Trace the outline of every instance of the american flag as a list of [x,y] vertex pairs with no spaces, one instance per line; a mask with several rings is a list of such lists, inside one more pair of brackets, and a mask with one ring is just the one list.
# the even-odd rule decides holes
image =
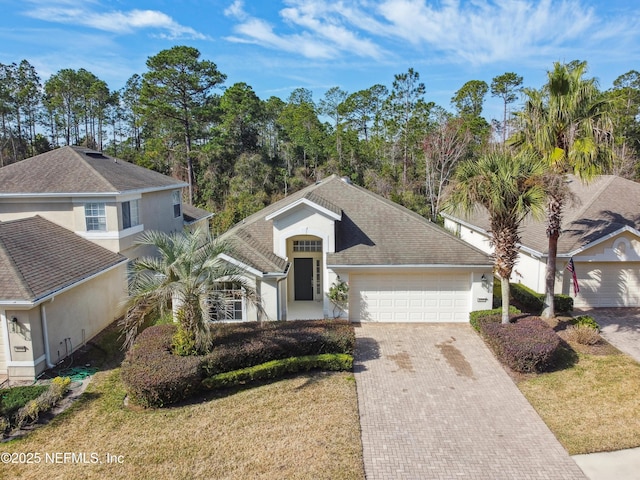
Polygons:
[[576,273],[575,266],[573,260],[573,258],[571,258],[568,263],[566,267],[566,268],[572,275],[574,294],[576,297],[579,292],[580,291]]

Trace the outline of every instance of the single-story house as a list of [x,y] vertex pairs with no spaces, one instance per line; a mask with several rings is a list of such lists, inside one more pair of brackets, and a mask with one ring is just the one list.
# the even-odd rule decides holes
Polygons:
[[90,339],[121,315],[121,304],[127,288],[126,279],[127,257],[113,252],[39,216],[0,222],[0,376],[9,377],[12,381],[31,380],[45,370],[52,367]]
[[262,310],[241,303],[238,295],[235,320],[286,320],[331,317],[339,314],[327,297],[330,287],[339,279],[349,284],[348,311],[341,314],[353,321],[396,322],[466,322],[470,311],[491,308],[492,300],[491,288],[492,262],[489,256],[415,213],[403,207],[339,177],[332,176],[288,196],[245,219],[222,236],[233,247],[226,260],[243,268],[262,300]]
[[[567,176],[567,188],[571,194],[563,213],[563,230],[558,242],[556,292],[574,296],[571,273],[565,268],[572,257],[580,291],[573,300],[576,307],[640,307],[640,184],[617,176],[606,175],[585,184],[575,176]],[[548,243],[545,220],[528,219],[522,226],[519,257],[511,278],[512,282],[521,283],[537,292],[544,293],[546,264],[548,255]],[[477,210],[474,214],[463,218],[445,214],[445,226],[463,240],[487,253],[492,253],[489,217],[486,211]]]

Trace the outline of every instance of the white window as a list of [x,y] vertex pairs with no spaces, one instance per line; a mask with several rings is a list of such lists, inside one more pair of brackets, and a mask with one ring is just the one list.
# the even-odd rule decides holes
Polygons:
[[131,200],[133,201],[122,202],[122,215],[123,229],[130,228],[139,225],[139,200]]
[[233,282],[220,282],[216,289],[216,294],[209,300],[210,308],[209,313],[211,321],[240,321],[244,320],[244,297],[242,288],[240,284]]
[[322,252],[322,240],[293,240],[293,252]]
[[182,215],[181,210],[181,194],[179,190],[176,190],[172,192],[173,209],[174,214],[174,218],[180,217]]
[[86,230],[89,231],[107,231],[106,222],[105,203],[91,202],[93,203],[86,203],[85,208]]

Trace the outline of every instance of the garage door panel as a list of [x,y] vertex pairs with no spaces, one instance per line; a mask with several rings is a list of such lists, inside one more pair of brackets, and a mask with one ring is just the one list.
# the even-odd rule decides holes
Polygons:
[[467,322],[470,308],[470,276],[466,274],[397,274],[388,274],[350,275],[350,317],[352,321],[393,322]]
[[574,298],[574,306],[579,307],[640,307],[640,262],[622,262],[598,263],[576,262],[576,269],[580,290],[578,296]]

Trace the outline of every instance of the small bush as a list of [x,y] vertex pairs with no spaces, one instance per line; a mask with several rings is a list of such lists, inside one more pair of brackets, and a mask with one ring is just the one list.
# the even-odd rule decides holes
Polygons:
[[600,339],[600,336],[597,329],[595,329],[589,325],[572,325],[566,328],[566,337],[568,341],[574,342],[583,345],[594,345],[598,343]]
[[187,398],[199,389],[201,378],[199,367],[201,358],[196,356],[179,356],[172,353],[171,348],[176,326],[174,324],[153,326],[146,329],[139,335],[134,345],[127,353],[121,369],[121,377],[132,401],[146,407],[159,407],[180,401]]
[[[520,306],[529,312],[537,314],[543,311],[544,306],[545,294],[540,294],[521,284],[517,283],[510,283],[510,289],[511,295]],[[573,298],[567,295],[557,294],[554,297],[554,307],[557,312],[568,312],[573,310]]]
[[[489,310],[482,310],[470,312],[470,324],[476,331],[480,331],[480,322],[490,322],[501,321],[502,307]],[[510,304],[509,311],[510,314],[517,314],[522,313],[514,306]]]
[[583,315],[576,317],[571,320],[572,324],[576,326],[585,326],[598,331],[600,330],[600,325],[596,322],[594,318],[588,315]]
[[320,355],[316,355],[275,360],[251,367],[234,371],[218,374],[203,381],[203,386],[208,389],[213,389],[241,384],[246,382],[278,378],[286,374],[317,369],[336,371],[347,371],[353,369],[353,356],[345,354],[324,354]]
[[184,356],[197,355],[198,351],[195,340],[193,338],[182,326],[178,326],[172,338],[172,352],[177,355]]
[[560,339],[550,326],[537,317],[527,317],[510,324],[492,323],[480,323],[481,332],[487,343],[502,362],[513,370],[520,372],[539,372],[547,370],[553,363],[560,348]]

